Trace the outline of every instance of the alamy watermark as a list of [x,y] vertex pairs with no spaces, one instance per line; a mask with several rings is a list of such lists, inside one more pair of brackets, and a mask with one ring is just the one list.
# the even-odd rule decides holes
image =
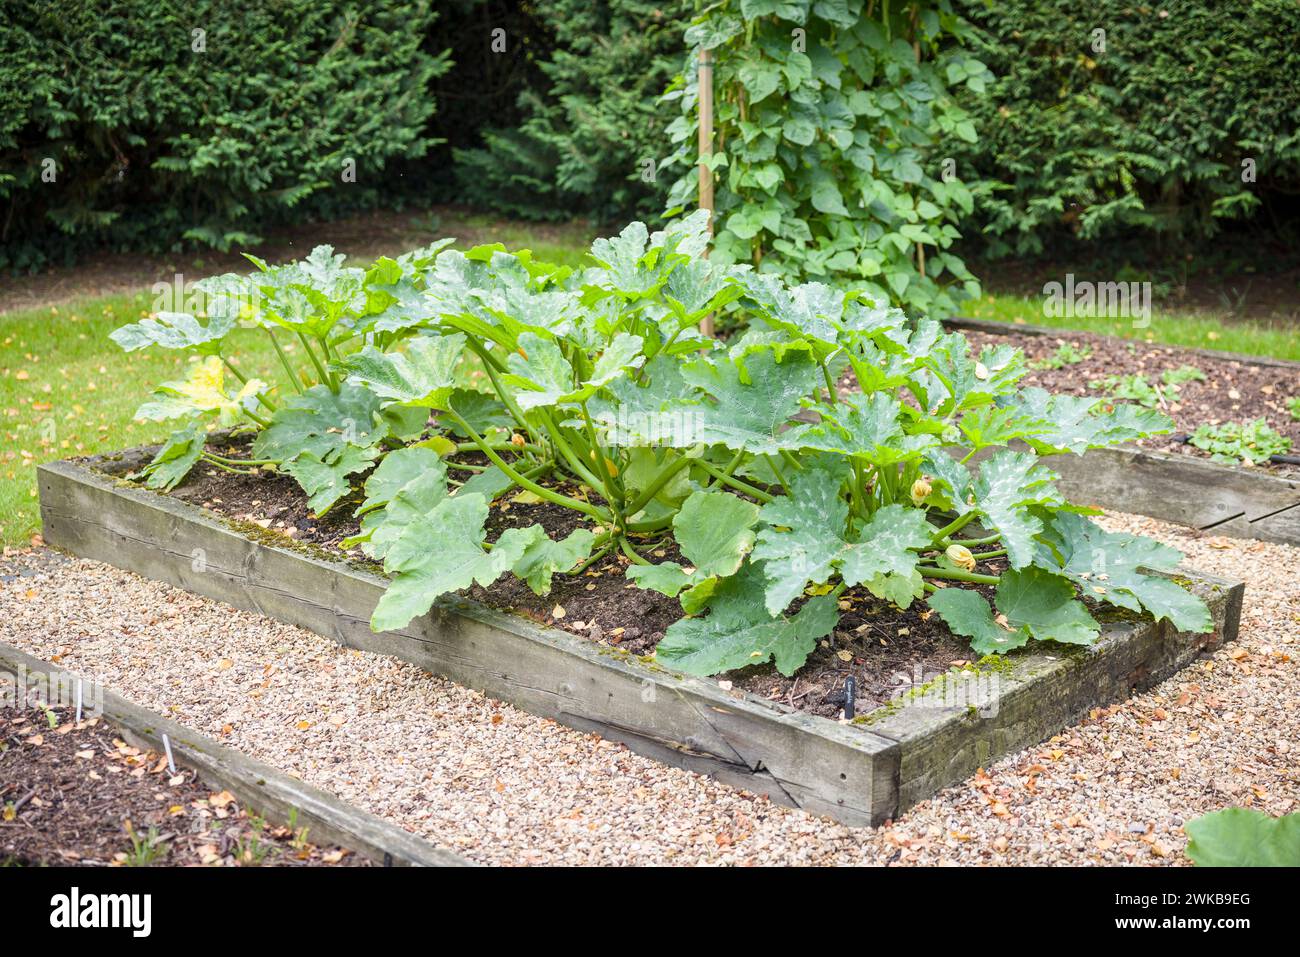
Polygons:
[[1050,318],[1118,318],[1131,319],[1133,328],[1147,328],[1151,323],[1152,284],[1148,281],[1112,281],[1098,282],[1076,279],[1073,273],[1067,273],[1064,283],[1049,281],[1043,285],[1043,315]]
[[32,672],[20,663],[14,671],[0,669],[0,704],[15,708],[68,709],[79,711],[81,718],[100,717],[104,708],[104,687],[99,682],[82,678],[66,671]]

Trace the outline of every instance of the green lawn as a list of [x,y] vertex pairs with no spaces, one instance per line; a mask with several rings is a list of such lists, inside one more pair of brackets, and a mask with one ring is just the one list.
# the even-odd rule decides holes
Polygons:
[[[169,431],[167,423],[134,422],[133,413],[158,382],[185,378],[186,356],[154,350],[125,354],[107,337],[112,330],[150,313],[153,294],[142,293],[76,301],[59,306],[0,314],[0,543],[7,547],[26,545],[40,529],[35,466],[46,461],[161,441]],[[536,259],[574,266],[581,265],[590,240],[579,230],[551,230],[542,239],[530,234],[526,225],[501,226],[500,221],[485,216],[481,225],[471,216],[455,226],[481,226],[510,249],[531,248]],[[284,377],[266,335],[250,330],[233,334],[239,349],[231,358],[243,374],[278,383]],[[286,340],[286,351],[293,353],[295,346]]]
[[1239,321],[1228,321],[1202,315],[1174,313],[1153,309],[1149,328],[1134,328],[1131,319],[1047,317],[1043,314],[1042,297],[1023,297],[1003,294],[982,296],[979,300],[962,304],[962,315],[972,317],[1112,335],[1152,342],[1281,358],[1300,361],[1300,332],[1294,325],[1282,322],[1272,325]]
[[[125,355],[107,336],[114,328],[148,314],[151,296],[143,295],[107,298],[0,316],[0,537],[6,546],[26,544],[40,528],[35,471],[38,462],[111,450],[161,440],[168,431],[166,424],[134,422],[133,413],[154,385],[165,380],[184,378],[185,356],[149,350]],[[266,336],[243,331],[236,333],[240,347],[236,364],[246,373],[272,382],[279,367]]]

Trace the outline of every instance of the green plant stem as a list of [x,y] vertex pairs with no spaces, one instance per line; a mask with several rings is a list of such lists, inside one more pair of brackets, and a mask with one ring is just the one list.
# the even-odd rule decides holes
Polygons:
[[791,488],[784,475],[776,463],[776,461],[770,454],[765,454],[764,458],[784,489],[787,495],[792,495]]
[[775,501],[775,497],[741,480],[728,475],[703,459],[698,459],[697,463],[706,471],[724,484],[751,496],[761,502],[765,504]]
[[536,444],[540,444],[540,438],[510,393],[504,387],[498,377],[498,370],[496,360],[485,347],[474,337],[466,335],[466,341],[470,348],[482,361],[494,390],[518,425],[526,431]]
[[206,453],[202,453],[201,459],[208,464],[228,473],[244,475],[255,475],[259,474],[256,470],[232,467],[214,459]]
[[575,453],[563,434],[560,428],[545,410],[541,410],[540,414],[548,435],[553,446],[567,463],[577,480],[595,489],[602,489],[604,486],[600,479],[584,464],[580,456]]
[[976,512],[972,510],[960,516],[948,525],[943,528],[933,537],[931,547],[936,548],[943,547],[951,535],[962,528],[976,517]]
[[291,385],[298,394],[302,394],[304,390],[302,385],[272,329],[268,325],[265,329],[273,345],[275,351]]
[[[248,384],[248,379],[226,356],[219,356],[222,362],[229,371],[244,385]],[[256,393],[255,397],[259,403],[273,414],[277,409],[277,405],[271,400],[260,393]],[[265,420],[255,419],[263,424]],[[252,417],[252,413],[247,413]]]
[[952,580],[982,584],[996,585],[1000,582],[1000,577],[956,570],[930,567],[918,565],[917,570],[922,576],[931,578]]
[[831,375],[828,367],[825,361],[821,360],[819,364],[822,370],[828,393],[829,404],[833,406],[838,403],[838,396],[834,381]]
[[212,452],[204,450],[204,456],[218,463],[237,466],[251,466],[255,467],[266,466],[277,466],[281,464],[279,461],[266,459],[253,460],[251,459],[238,459],[222,456]]
[[614,541],[610,540],[593,552],[591,556],[573,570],[567,574],[571,576],[576,577],[580,575],[610,552],[614,547]]
[[619,535],[617,539],[620,550],[633,562],[640,565],[648,565],[652,564],[637,553],[625,536]]
[[602,522],[613,522],[613,517],[607,511],[584,501],[574,499],[540,485],[515,470],[503,460],[491,446],[453,409],[448,408],[447,412],[471,437],[479,448],[494,464],[516,484],[548,501],[586,514]]
[[298,332],[296,335],[304,349],[317,373],[320,382],[331,387],[331,391],[338,391],[331,386],[332,380],[327,376],[326,371],[310,345],[309,341],[305,334]]
[[1007,549],[1001,549],[997,550],[973,555],[977,561],[983,561],[1005,556],[1007,553]]
[[662,471],[641,494],[638,498],[626,507],[625,513],[629,518],[640,512],[678,472],[691,464],[692,459],[683,456]]

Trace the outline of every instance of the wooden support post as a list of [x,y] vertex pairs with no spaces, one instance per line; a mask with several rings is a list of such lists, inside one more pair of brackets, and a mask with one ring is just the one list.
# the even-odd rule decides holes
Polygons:
[[[708,161],[713,155],[713,78],[712,51],[702,50],[699,59],[698,86],[699,110],[699,206],[709,211],[709,234],[713,235],[714,195],[713,173]],[[710,313],[701,320],[700,329],[707,336],[714,336],[714,318]],[[707,247],[704,256],[708,253]]]

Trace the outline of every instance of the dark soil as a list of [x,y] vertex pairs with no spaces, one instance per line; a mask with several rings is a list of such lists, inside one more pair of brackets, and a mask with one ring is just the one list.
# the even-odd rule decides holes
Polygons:
[[[953,637],[922,602],[903,612],[856,588],[841,597],[842,616],[837,631],[816,649],[794,680],[782,676],[769,664],[722,676],[734,686],[813,714],[836,718],[843,712],[845,679],[852,674],[856,684],[855,711],[863,714],[958,664],[974,658],[966,640]],[[634,586],[624,577],[629,560],[611,554],[578,576],[555,575],[551,594],[537,597],[525,583],[508,574],[487,589],[475,586],[465,593],[467,597],[636,655],[650,655],[668,627],[683,616],[678,600]],[[351,503],[340,503],[320,521],[312,517],[297,483],[283,475],[243,476],[201,466],[172,495],[241,522],[249,522],[302,543],[333,548],[359,528]],[[505,499],[495,503],[488,519],[488,539],[493,540],[506,528],[540,523],[557,540],[588,520],[575,511],[547,503],[519,504]],[[671,538],[646,540],[639,549],[654,561],[681,559]],[[358,549],[347,554],[354,562],[369,563]]]
[[216,793],[201,784],[190,769],[171,776],[165,757],[126,745],[108,722],[91,717],[76,725],[74,715],[56,707],[48,711],[4,705],[0,707],[0,866],[84,865],[89,866],[258,866],[367,866],[367,861],[350,852],[307,844],[309,835],[270,825],[251,815],[225,791]]
[[[1291,454],[1300,455],[1300,422],[1291,417],[1285,400],[1300,394],[1300,368],[1285,366],[1257,365],[1229,359],[1212,358],[1186,349],[1086,333],[1051,335],[1000,335],[964,330],[975,349],[1009,342],[1024,351],[1030,363],[1050,357],[1065,342],[1091,352],[1085,360],[1059,369],[1032,369],[1022,382],[1054,392],[1094,396],[1106,395],[1105,391],[1089,384],[1108,376],[1142,375],[1150,385],[1163,388],[1161,373],[1191,365],[1203,372],[1206,380],[1180,384],[1176,397],[1157,407],[1176,422],[1172,435],[1154,437],[1140,443],[1144,448],[1205,458],[1211,455],[1181,440],[1200,426],[1265,419],[1270,427],[1293,441]],[[1293,465],[1270,464],[1256,467],[1280,474],[1300,474],[1300,468]]]

